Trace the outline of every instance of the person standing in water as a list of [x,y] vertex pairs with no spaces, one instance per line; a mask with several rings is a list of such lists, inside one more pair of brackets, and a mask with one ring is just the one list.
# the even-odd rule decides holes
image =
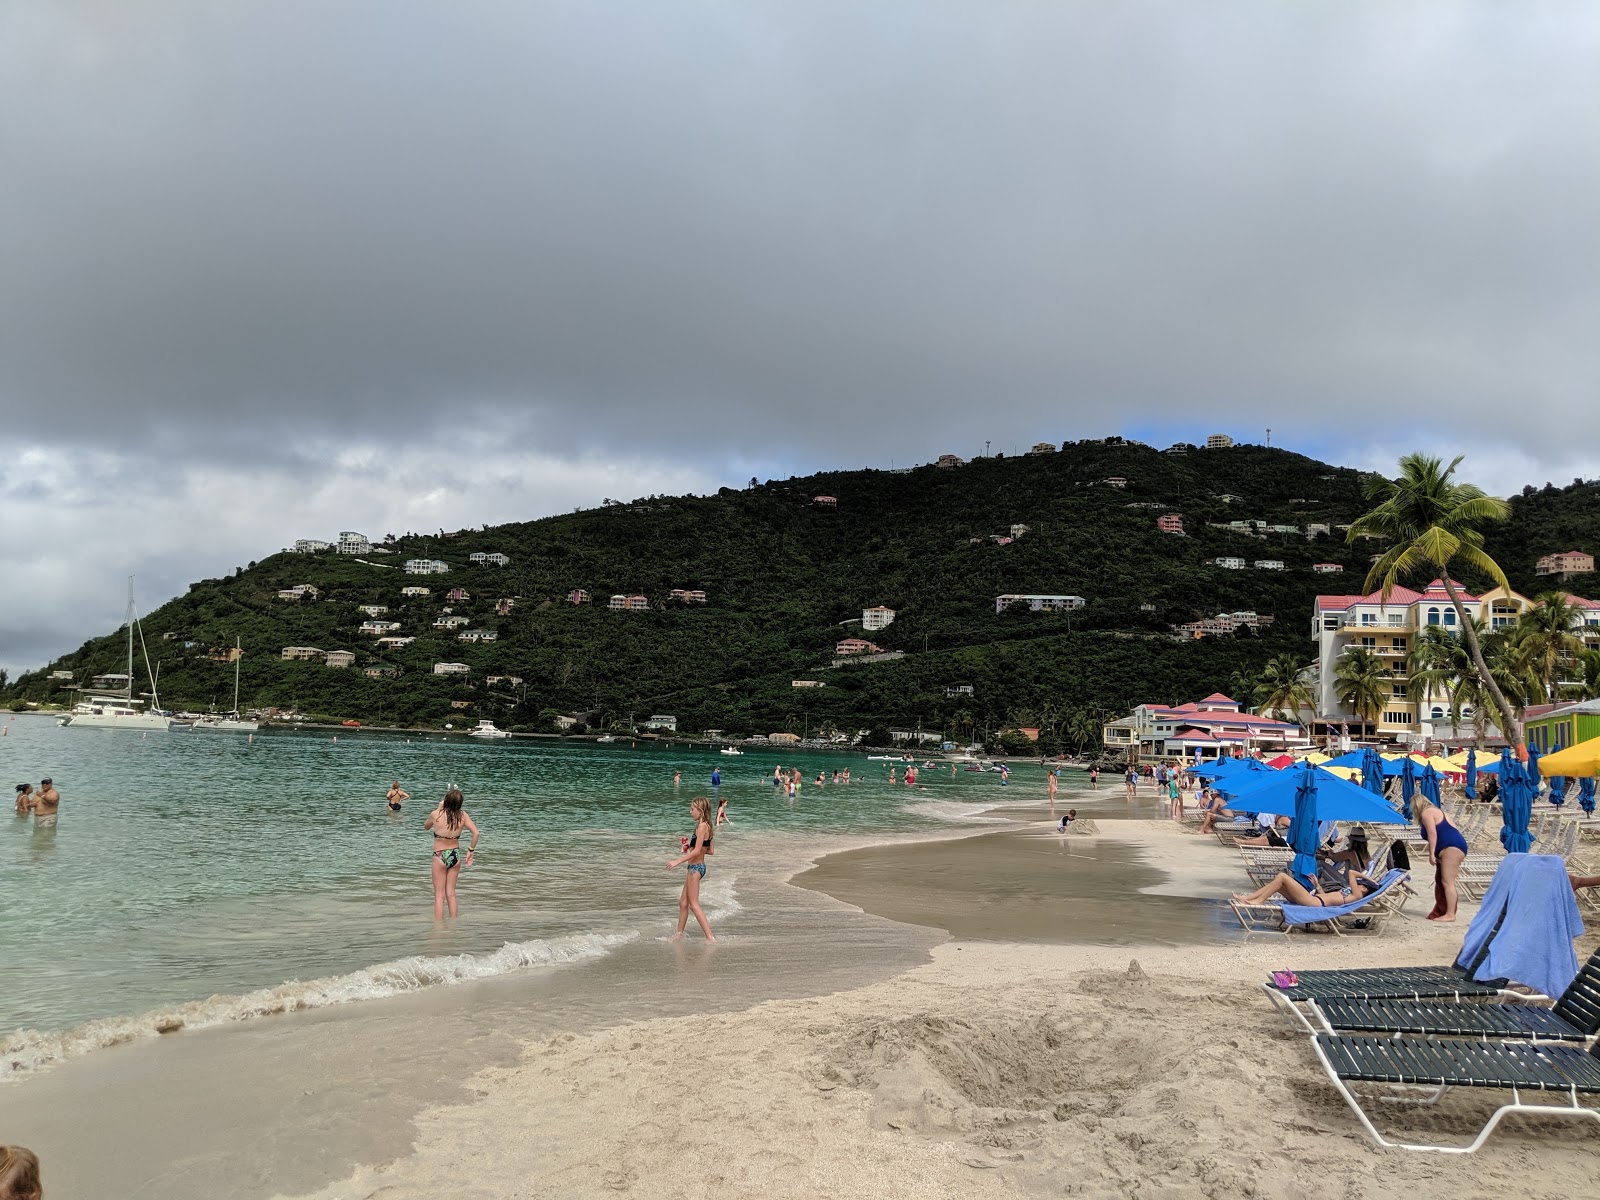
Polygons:
[[731,818],[728,817],[726,812],[727,800],[725,796],[719,798],[719,802],[716,817],[716,824],[719,828],[723,823],[731,823]]
[[[442,919],[446,908],[452,918],[457,917],[456,883],[462,866],[472,864],[476,844],[479,839],[479,830],[464,809],[464,797],[459,789],[453,787],[446,792],[440,804],[424,821],[424,828],[432,831],[434,838],[432,865],[435,919]],[[465,852],[461,851],[459,843],[463,830],[471,831],[471,841]]]
[[386,795],[386,802],[388,810],[392,812],[400,812],[403,801],[409,799],[410,795],[401,788],[398,780],[392,782],[391,786]]
[[706,797],[696,797],[690,804],[690,815],[696,822],[694,834],[689,838],[682,856],[667,863],[668,870],[686,868],[686,874],[679,900],[679,912],[676,932],[672,940],[681,940],[684,936],[689,915],[692,913],[708,941],[716,941],[699,901],[700,888],[707,871],[706,859],[712,852],[713,829],[710,802]]
[[1050,809],[1053,815],[1055,808],[1055,804],[1058,788],[1058,779],[1056,769],[1047,770],[1047,793],[1050,805]]
[[45,777],[41,782],[38,790],[33,797],[33,810],[41,823],[55,823],[61,798],[59,792],[54,788],[51,778]]
[[16,814],[20,817],[25,817],[32,814],[34,805],[33,788],[32,783],[20,783],[15,786],[16,799],[15,804]]
[[681,785],[681,770],[675,770],[673,781],[675,788]]
[[710,783],[713,788],[719,787],[722,781],[720,768],[714,766],[711,775]]
[[1092,766],[1089,771],[1089,779],[1092,790],[1098,790],[1099,770],[1097,766]]

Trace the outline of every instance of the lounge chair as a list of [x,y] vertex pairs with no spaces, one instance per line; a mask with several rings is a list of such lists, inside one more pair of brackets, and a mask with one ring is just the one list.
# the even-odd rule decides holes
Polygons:
[[1244,928],[1247,939],[1256,934],[1271,933],[1287,936],[1295,930],[1321,924],[1334,933],[1379,933],[1385,919],[1395,911],[1408,875],[1404,871],[1393,869],[1384,875],[1375,891],[1358,900],[1343,905],[1305,906],[1272,902],[1250,905],[1232,899],[1230,906]]
[[[1327,1074],[1372,1138],[1385,1147],[1444,1153],[1472,1153],[1481,1147],[1507,1113],[1600,1119],[1600,1110],[1581,1105],[1578,1097],[1600,1093],[1600,1045],[1587,1050],[1572,1045],[1515,1043],[1400,1037],[1373,1037],[1322,1033],[1312,1039],[1313,1048]],[[1513,1101],[1498,1108],[1470,1144],[1459,1146],[1409,1143],[1385,1139],[1370,1119],[1350,1084],[1354,1082],[1433,1087],[1435,1092],[1415,1102],[1433,1104],[1451,1087],[1493,1088],[1511,1090]],[[1542,1092],[1563,1098],[1564,1104],[1525,1104],[1522,1092]]]

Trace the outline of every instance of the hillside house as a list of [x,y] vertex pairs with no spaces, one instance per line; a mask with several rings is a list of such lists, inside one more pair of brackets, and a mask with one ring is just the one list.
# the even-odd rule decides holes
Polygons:
[[1015,539],[1008,535],[989,535],[989,540],[993,542],[997,545],[1007,545],[1012,544]]
[[1253,611],[1219,612],[1216,616],[1176,626],[1176,632],[1182,637],[1197,638],[1237,632],[1241,629],[1260,630],[1270,627],[1275,619],[1272,615],[1260,615]]
[[643,722],[642,728],[653,731],[675,733],[677,732],[677,719],[675,715],[653,715]]
[[1305,525],[1305,535],[1308,541],[1317,536],[1322,536],[1326,537],[1331,536],[1331,525],[1327,523],[1316,522]]
[[469,562],[477,566],[490,566],[503,567],[508,565],[511,561],[507,555],[499,552],[480,552],[469,554]]
[[69,681],[75,678],[73,672],[69,670],[57,670],[51,672],[48,677],[50,681]]
[[942,694],[948,697],[961,696],[963,695],[968,696],[974,695],[974,686],[970,684],[961,684],[959,685],[948,685],[941,688]]
[[1314,573],[1325,574],[1341,573],[1344,569],[1342,564],[1325,562],[1313,564],[1311,569]]
[[590,594],[587,590],[581,589],[574,589],[567,594],[566,598],[570,604],[577,605],[588,604],[590,601]]
[[1173,513],[1169,513],[1156,518],[1156,526],[1159,531],[1180,536],[1185,536],[1182,515]]
[[354,664],[356,656],[353,652],[340,650],[327,651],[324,657],[325,666],[329,668],[337,668],[341,669],[348,668]]
[[953,469],[965,465],[964,460],[953,454],[943,454],[939,456],[936,464],[939,469]]
[[378,639],[377,646],[384,649],[401,649],[415,642],[416,638],[411,636],[386,636]]
[[384,620],[369,620],[361,624],[358,628],[358,632],[363,635],[380,636],[387,635],[401,628],[401,624],[397,622]]
[[624,595],[618,594],[611,596],[607,608],[613,611],[629,611],[633,612],[648,611],[650,607],[648,597],[641,594]]
[[452,662],[438,662],[433,665],[432,672],[436,675],[466,675],[470,673],[470,669],[467,664]]
[[431,596],[431,589],[427,587],[414,585],[401,588],[401,595],[404,597],[426,597]]
[[1008,594],[995,597],[995,610],[997,614],[1002,613],[1012,606],[1024,606],[1033,612],[1054,611],[1069,611],[1079,609],[1087,605],[1084,597],[1072,595],[1038,594]]
[[882,649],[873,643],[862,638],[846,638],[837,642],[835,651],[838,656],[847,656],[871,653],[883,653]]
[[1542,576],[1575,573],[1589,573],[1595,571],[1595,560],[1593,555],[1579,551],[1568,551],[1545,555],[1536,560],[1535,575]]
[[1246,561],[1242,557],[1232,556],[1220,556],[1212,560],[1213,565],[1223,569],[1240,570],[1246,568]]
[[467,700],[457,699],[450,701],[450,706],[452,710],[463,711],[470,707],[471,702]]
[[1265,527],[1268,532],[1284,534],[1299,534],[1300,530],[1298,526],[1291,524],[1271,524]]
[[315,586],[307,583],[296,585],[290,588],[279,590],[276,595],[278,599],[291,602],[297,602],[308,599],[315,600],[321,595]]
[[124,691],[129,687],[130,677],[127,673],[113,672],[94,676],[91,682],[93,690],[100,691]]
[[838,501],[836,497],[829,495],[819,495],[813,497],[813,506],[831,509],[837,508]]
[[293,550],[297,553],[314,553],[327,551],[333,549],[333,544],[326,541],[314,539],[296,539]]
[[1013,540],[1019,539],[1029,532],[1029,526],[1021,523],[1015,523],[1010,526],[1010,535]]
[[352,531],[340,532],[335,549],[342,555],[361,555],[369,553],[372,545],[366,535]]
[[686,604],[707,604],[707,595],[703,589],[672,589],[669,596]]
[[1270,559],[1255,560],[1253,565],[1256,569],[1267,570],[1275,570],[1280,571],[1285,569],[1285,565],[1282,560]]
[[1057,449],[1054,443],[1047,442],[1035,443],[1030,452],[1031,455],[1047,455],[1056,453]]
[[1125,477],[1117,476],[1107,478],[1103,481],[1105,485],[1121,490],[1126,488],[1128,480]]
[[1194,445],[1187,443],[1174,443],[1161,453],[1171,456],[1187,456],[1190,450],[1195,449]]
[[1224,493],[1216,496],[1216,499],[1225,504],[1230,504],[1243,501],[1243,497],[1229,493]]
[[388,612],[388,606],[374,604],[358,606],[358,610],[370,617],[380,617]]
[[826,686],[823,682],[815,680],[791,680],[791,688],[800,689],[820,688]]
[[324,652],[317,648],[294,646],[287,646],[282,649],[281,656],[282,660],[297,661],[321,661]]
[[386,678],[397,677],[400,673],[399,668],[392,665],[377,665],[365,669],[363,673],[366,678]]
[[448,574],[449,568],[448,564],[441,560],[431,559],[408,559],[403,563],[403,568],[406,573],[416,575]]
[[463,615],[447,615],[442,615],[433,622],[433,627],[437,629],[454,630],[471,624],[471,618]]
[[500,616],[509,616],[516,604],[515,598],[500,598],[496,600],[495,608],[496,614]]
[[498,640],[498,632],[491,630],[464,630],[457,634],[458,640],[465,642],[476,643],[492,642]]
[[513,675],[495,675],[486,677],[485,683],[490,686],[502,685],[513,687],[521,686],[524,677]]
[[886,606],[881,605],[865,609],[862,613],[862,627],[864,631],[876,631],[887,627],[893,623],[897,615],[897,611]]
[[447,594],[446,599],[453,603],[469,601],[472,598],[470,594],[465,588],[457,587],[450,590]]
[[1206,448],[1211,449],[1230,448],[1234,445],[1234,441],[1230,435],[1218,433],[1207,436]]

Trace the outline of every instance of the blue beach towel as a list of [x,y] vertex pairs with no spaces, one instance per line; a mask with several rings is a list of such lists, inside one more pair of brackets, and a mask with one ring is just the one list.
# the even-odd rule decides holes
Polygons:
[[1282,904],[1284,919],[1288,925],[1304,925],[1357,913],[1377,898],[1383,896],[1407,876],[1407,872],[1392,868],[1379,882],[1379,889],[1360,900],[1340,905],[1323,906]]
[[1478,913],[1467,930],[1458,963],[1469,964],[1483,957],[1473,977],[1480,981],[1503,978],[1526,984],[1550,996],[1559,996],[1576,977],[1579,965],[1572,941],[1585,931],[1563,861],[1558,855],[1508,854],[1497,870]]

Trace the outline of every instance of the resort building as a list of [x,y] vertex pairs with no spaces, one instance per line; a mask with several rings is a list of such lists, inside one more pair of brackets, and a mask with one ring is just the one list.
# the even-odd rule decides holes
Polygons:
[[641,594],[625,595],[617,594],[611,596],[607,608],[613,611],[648,611],[650,607],[648,597]]
[[1285,565],[1282,560],[1270,559],[1255,560],[1254,565],[1255,569],[1268,570],[1276,570],[1280,571],[1285,569]]
[[953,469],[965,465],[965,461],[959,457],[953,454],[943,454],[939,456],[936,465],[941,469]]
[[490,630],[465,630],[457,634],[458,640],[465,642],[479,643],[496,641],[498,637],[498,632]]
[[317,648],[307,647],[289,646],[282,649],[281,658],[285,660],[296,661],[321,661],[324,652]]
[[1156,518],[1156,526],[1159,531],[1180,536],[1185,536],[1182,515],[1170,513]]
[[371,617],[378,617],[388,612],[387,606],[381,605],[364,605],[357,607],[359,611]]
[[509,565],[511,560],[505,554],[498,552],[480,552],[469,554],[469,562],[478,566],[492,566],[503,567]]
[[406,573],[416,575],[444,574],[449,572],[449,565],[442,560],[418,559],[408,559],[403,563],[403,568]]
[[1232,556],[1220,556],[1212,560],[1213,564],[1220,568],[1234,570],[1244,569],[1247,563],[1242,557]]
[[1535,574],[1541,576],[1580,573],[1592,573],[1595,569],[1595,556],[1579,551],[1566,551],[1542,556],[1536,561]]
[[864,639],[856,638],[847,638],[839,641],[836,645],[835,651],[837,655],[844,656],[883,653],[882,649],[873,643]]
[[344,531],[339,534],[336,549],[339,554],[346,555],[360,555],[369,553],[371,549],[371,543],[365,535],[358,532]]
[[431,595],[431,588],[420,586],[406,586],[401,589],[401,595],[405,597],[426,597]]
[[1230,448],[1234,445],[1234,441],[1230,435],[1218,433],[1207,436],[1206,445],[1207,449]]
[[897,614],[896,610],[880,605],[865,609],[862,613],[862,627],[864,631],[876,631],[887,627],[893,623]]
[[439,662],[434,664],[432,670],[435,675],[466,675],[470,673],[470,669],[467,664],[451,662]]
[[294,545],[295,553],[313,553],[327,551],[333,549],[333,544],[326,541],[314,539],[297,539]]
[[707,595],[703,589],[672,589],[669,594],[671,598],[678,600],[686,604],[707,604]]
[[820,495],[812,497],[814,506],[829,508],[836,508],[838,503],[837,498],[830,495]]
[[401,624],[397,622],[384,620],[369,620],[361,624],[358,629],[359,634],[379,636],[387,635],[401,628]]
[[1249,714],[1239,702],[1217,692],[1200,701],[1174,706],[1149,703],[1138,705],[1129,716],[1104,725],[1101,738],[1106,749],[1123,753],[1132,761],[1155,759],[1179,759],[1194,761],[1250,752],[1263,747],[1293,747],[1309,745],[1298,725]]
[[574,589],[567,594],[567,601],[573,605],[580,605],[590,603],[590,594],[587,590],[581,589]]
[[646,730],[674,733],[677,731],[677,718],[673,715],[652,715],[641,726]]
[[1253,611],[1219,612],[1216,616],[1176,626],[1176,632],[1183,637],[1198,639],[1202,637],[1233,633],[1241,629],[1257,631],[1270,627],[1275,619],[1272,615],[1260,615]]
[[1315,573],[1324,574],[1341,573],[1344,569],[1342,565],[1337,563],[1318,563],[1312,565],[1311,570]]
[[1126,488],[1127,484],[1127,478],[1119,476],[1114,476],[1105,479],[1103,482],[1108,486],[1121,490]]
[[356,657],[353,652],[338,650],[326,652],[324,659],[325,666],[331,668],[347,668],[353,665]]
[[1012,606],[1025,606],[1032,612],[1051,611],[1067,611],[1079,609],[1086,605],[1086,599],[1080,596],[1066,595],[1007,594],[995,597],[995,610],[997,614],[1002,613]]

